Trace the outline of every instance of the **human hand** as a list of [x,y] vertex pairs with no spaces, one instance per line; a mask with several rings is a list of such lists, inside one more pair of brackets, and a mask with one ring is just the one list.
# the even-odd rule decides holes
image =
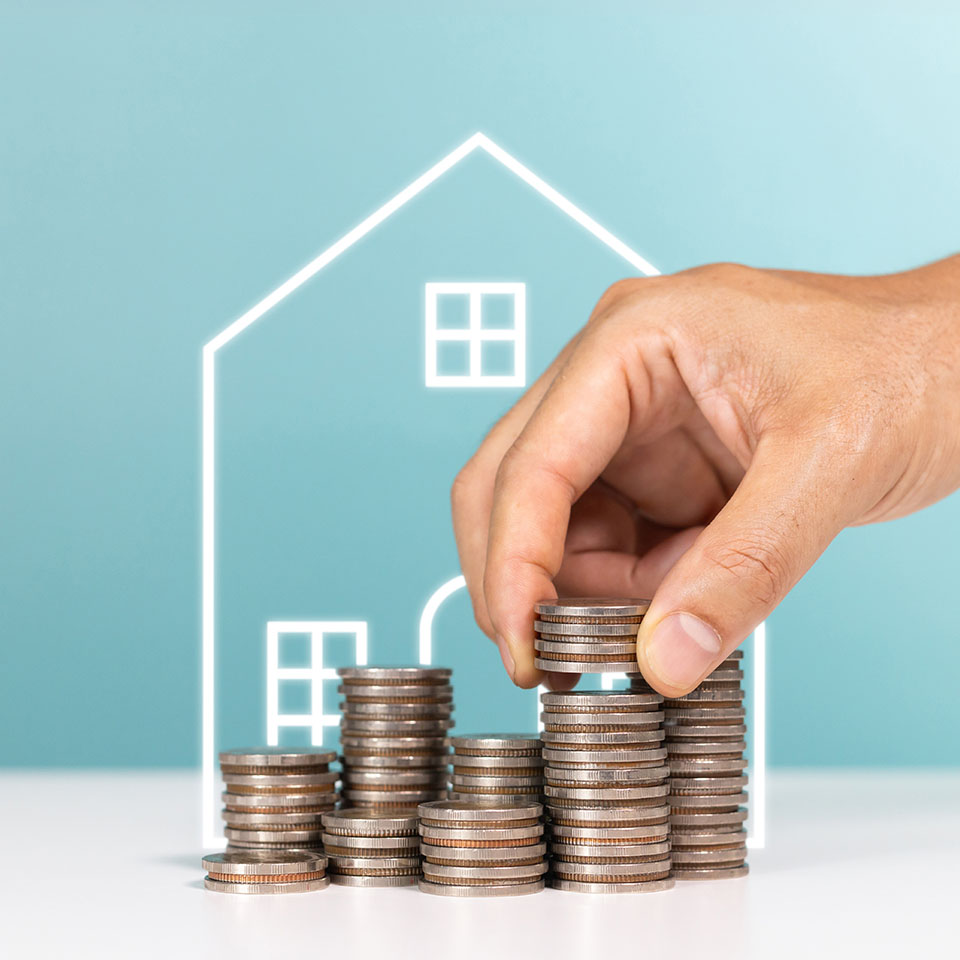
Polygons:
[[769,614],[844,527],[900,517],[934,502],[960,486],[960,256],[906,273],[876,277],[847,277],[714,265],[667,277],[622,280],[604,293],[587,324],[489,435],[457,476],[452,492],[454,531],[477,622],[498,644],[505,666],[518,686],[570,687],[577,677],[542,673],[533,666],[533,603],[562,594],[654,598],[638,633],[638,662],[646,680],[666,696],[687,694]]

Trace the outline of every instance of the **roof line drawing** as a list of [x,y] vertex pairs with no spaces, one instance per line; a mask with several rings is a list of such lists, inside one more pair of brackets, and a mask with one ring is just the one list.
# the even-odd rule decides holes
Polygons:
[[[208,341],[202,348],[201,387],[201,563],[202,726],[201,749],[203,847],[222,846],[215,806],[216,753],[215,749],[216,455],[216,355],[218,351],[476,150],[484,151],[644,276],[657,276],[661,271],[483,133],[477,131]],[[762,793],[765,768],[763,757],[754,757],[754,793],[761,823],[763,815]],[[452,592],[460,587],[460,578],[453,578],[444,587]],[[764,644],[763,624],[755,635],[755,643]],[[422,620],[419,646],[424,647]],[[763,846],[762,825],[759,840],[755,845]],[[436,607],[446,598],[436,597]],[[432,608],[429,622],[437,610]]]

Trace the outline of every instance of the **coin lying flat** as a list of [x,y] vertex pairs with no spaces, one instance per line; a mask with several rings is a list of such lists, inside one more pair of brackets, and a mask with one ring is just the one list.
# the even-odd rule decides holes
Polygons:
[[620,767],[645,766],[662,763],[668,756],[667,747],[660,747],[660,741],[650,741],[648,746],[641,744],[637,747],[607,750],[591,750],[557,749],[546,746],[543,751],[543,761],[555,769],[574,768],[579,767],[602,768],[610,766]]
[[628,894],[661,892],[674,888],[675,882],[672,877],[658,880],[641,882],[618,882],[610,883],[568,880],[557,877],[550,879],[550,886],[555,889],[570,892],[600,894]]
[[301,829],[295,830],[281,829],[275,830],[224,828],[224,837],[231,841],[239,841],[247,843],[261,843],[282,844],[288,847],[300,847],[314,845],[321,843],[322,831],[318,823],[316,829]]
[[681,740],[671,739],[666,745],[668,756],[682,760],[693,759],[697,757],[706,757],[706,755],[731,758],[739,758],[746,749],[746,742],[742,740],[701,741],[693,740]]
[[204,878],[204,887],[209,890],[224,893],[254,895],[306,893],[324,889],[331,884],[330,877],[326,876],[320,878],[298,881],[276,882],[265,881],[259,882],[233,882],[221,881],[209,876]]
[[656,710],[665,699],[658,693],[636,693],[629,691],[577,690],[570,692],[544,692],[541,696],[541,702],[544,708],[552,712],[562,711],[595,713],[613,711]]
[[369,685],[398,683],[415,684],[448,684],[453,672],[448,668],[408,667],[346,667],[337,669],[337,675],[347,684],[358,682]]
[[[560,638],[556,640],[540,637],[535,640],[534,649],[553,659],[582,659],[598,655],[608,656],[617,655],[622,659],[628,659],[635,658],[636,646],[635,642],[625,643],[598,643],[586,642],[586,638]],[[558,642],[565,639],[571,640],[575,639],[579,642]]]
[[437,800],[432,802],[424,802],[419,805],[418,812],[422,822],[441,825],[446,824],[460,826],[475,824],[480,827],[492,821],[503,821],[537,819],[542,813],[542,804],[533,802],[500,803],[490,804],[468,801]]
[[329,878],[334,885],[340,886],[362,888],[377,888],[413,886],[418,883],[420,876],[418,872],[403,875],[387,876],[375,876],[336,874],[331,874]]
[[374,812],[363,809],[344,809],[323,815],[323,827],[330,834],[362,837],[417,836],[418,817]]
[[555,713],[543,711],[540,716],[546,730],[564,732],[616,730],[658,729],[664,718],[664,711],[624,712],[591,714],[593,713]]
[[547,872],[546,860],[541,859],[538,863],[522,865],[498,866],[453,866],[423,862],[423,877],[433,882],[468,883],[496,883],[533,881]]
[[330,883],[326,876],[327,858],[322,855],[305,851],[228,850],[224,852],[207,856],[202,859],[202,864],[207,873],[204,883],[206,888],[217,892],[249,894],[296,893],[322,889]]
[[672,813],[670,817],[671,824],[674,828],[697,827],[705,830],[726,827],[739,829],[748,817],[748,810],[739,808],[733,811],[718,813],[693,811]]
[[491,733],[493,734],[475,734],[468,736],[451,736],[449,742],[457,754],[468,755],[501,756],[539,755],[542,743],[538,734]]
[[449,760],[449,754],[421,754],[399,755],[375,753],[369,754],[356,750],[346,751],[341,761],[347,771],[384,770],[434,770],[445,771]]
[[337,692],[345,696],[348,703],[354,701],[360,702],[369,701],[385,702],[398,701],[409,703],[434,702],[451,702],[453,697],[453,687],[449,684],[430,684],[426,690],[424,684],[405,685],[393,683],[364,685],[360,683],[351,682],[339,684]]
[[707,847],[700,849],[696,848],[680,847],[675,848],[672,858],[675,865],[679,867],[702,866],[737,866],[743,863],[746,857],[746,845],[742,844],[735,847],[728,848]]
[[678,880],[711,880],[740,878],[748,875],[750,867],[746,864],[730,868],[716,867],[686,867],[678,868],[673,871],[674,878]]
[[381,719],[379,720],[449,718],[453,709],[452,704],[396,703],[346,703],[343,708],[343,716],[358,719]]
[[475,848],[450,846],[433,844],[424,841],[420,848],[421,855],[431,863],[443,865],[453,865],[460,864],[472,866],[486,865],[499,866],[518,864],[524,865],[542,862],[546,852],[546,843],[542,841],[532,844]]
[[227,809],[242,812],[274,813],[319,812],[328,809],[327,800],[334,802],[336,798],[335,790],[326,793],[292,794],[269,794],[247,793],[237,794],[225,791],[220,795]]
[[635,666],[636,660],[627,661],[621,660],[608,661],[564,660],[552,660],[539,657],[534,660],[536,668],[549,672],[578,673],[605,673],[614,672],[623,673]]
[[542,879],[530,882],[512,883],[495,883],[479,886],[463,886],[446,883],[436,883],[421,879],[418,885],[420,892],[435,895],[451,897],[505,897],[521,896],[541,892],[546,887]]
[[221,814],[223,820],[230,826],[249,829],[265,825],[272,825],[283,826],[289,829],[304,827],[310,828],[321,824],[321,812],[267,813],[251,813],[232,811],[226,808]]
[[551,637],[574,636],[604,638],[630,637],[635,639],[639,625],[632,623],[590,622],[551,622],[536,620],[534,624],[534,631],[542,637]]
[[330,834],[325,832],[322,836],[323,849],[329,854],[336,853],[341,856],[395,856],[404,855],[401,851],[411,850],[415,852],[419,849],[419,839],[417,835],[397,837],[383,836],[361,837]]
[[642,729],[633,729],[625,731],[563,732],[543,730],[542,738],[546,747],[553,749],[568,747],[577,750],[595,750],[603,748],[632,749],[638,744],[650,743],[656,746],[665,738],[665,732],[661,729],[646,730]]
[[421,822],[420,827],[420,835],[424,840],[437,845],[451,845],[467,847],[482,846],[499,846],[521,844],[536,844],[544,831],[543,825],[538,822],[515,827],[484,827],[480,826],[468,827],[435,826]]
[[642,882],[646,877],[651,880],[664,879],[670,874],[671,862],[669,856],[656,861],[617,863],[581,863],[560,860],[553,863],[553,874],[562,879],[607,883],[624,882]]
[[670,807],[663,802],[658,805],[648,807],[626,806],[599,808],[570,807],[564,808],[549,806],[551,829],[559,825],[575,827],[586,826],[597,828],[616,828],[661,823],[667,823],[670,816]]
[[552,841],[574,845],[602,846],[628,844],[653,843],[668,841],[671,836],[670,822],[661,822],[644,826],[612,827],[588,827],[566,826],[559,824],[550,824],[549,833]]
[[229,772],[222,774],[223,783],[230,786],[263,787],[283,787],[285,792],[295,793],[300,792],[301,787],[313,788],[322,787],[332,787],[338,780],[340,775],[336,772],[328,772],[292,775],[279,773],[273,774],[242,774]]
[[537,616],[558,616],[580,618],[580,619],[622,617],[641,617],[648,611],[651,601],[647,599],[621,598],[559,598],[551,600],[541,600],[535,604],[534,611]]
[[352,789],[360,789],[366,786],[378,789],[384,789],[388,787],[400,789],[416,789],[422,787],[442,787],[446,781],[446,768],[435,770],[376,771],[351,769],[343,774],[344,785]]
[[308,767],[317,766],[325,769],[327,764],[336,760],[336,751],[320,748],[293,749],[280,747],[251,747],[220,751],[219,758],[221,765],[233,766],[280,767]]
[[669,776],[670,768],[663,764],[657,766],[645,767],[630,767],[599,769],[595,768],[579,769],[548,767],[546,771],[545,782],[553,787],[567,787],[603,789],[609,787],[630,787],[653,783],[661,783]]

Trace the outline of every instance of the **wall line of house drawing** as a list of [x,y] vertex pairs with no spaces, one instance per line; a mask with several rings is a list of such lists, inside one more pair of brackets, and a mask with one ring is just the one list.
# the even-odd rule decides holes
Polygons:
[[[224,842],[217,813],[215,680],[216,650],[216,439],[217,421],[216,356],[218,351],[469,155],[481,149],[644,276],[658,275],[654,266],[485,135],[477,131],[203,346],[202,355],[201,639],[202,643],[202,827],[204,848],[222,847]],[[526,380],[526,291],[523,282],[425,283],[426,386],[433,388],[525,386]],[[281,727],[309,727],[314,744],[322,742],[324,728],[339,723],[338,715],[323,713],[322,681],[335,678],[335,672],[323,664],[324,636],[349,633],[354,638],[354,661],[360,665],[369,661],[366,620],[319,616],[315,619],[294,621],[268,620],[265,639],[267,686],[265,727],[268,743],[278,744]],[[765,844],[766,765],[765,760],[765,624],[761,624],[753,636],[754,697],[752,795],[749,845],[755,848]],[[429,594],[418,621],[418,662],[429,665],[434,657],[433,622],[442,605],[466,585],[460,574],[446,580]],[[279,686],[286,680],[310,681],[313,699],[309,714],[281,714],[279,708]],[[282,667],[280,649],[284,634],[302,633],[311,637],[311,662],[307,667]],[[470,360],[465,373],[446,374],[437,363],[438,344],[463,343]],[[483,344],[504,343],[512,350],[512,371],[492,374],[483,368]],[[486,296],[507,297],[511,308],[511,324],[495,327],[484,322]],[[461,328],[443,324],[440,305],[445,297],[464,298],[467,321]],[[603,687],[612,689],[613,679],[603,678]]]

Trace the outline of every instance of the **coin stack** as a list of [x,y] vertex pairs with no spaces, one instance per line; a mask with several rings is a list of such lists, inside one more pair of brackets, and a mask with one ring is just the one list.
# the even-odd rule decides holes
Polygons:
[[533,802],[511,801],[504,802],[447,800],[423,803],[419,807],[423,878],[418,885],[422,892],[443,896],[464,897],[516,896],[538,892],[544,888],[543,877],[547,870],[546,845],[543,841],[542,804]]
[[323,839],[324,849],[330,861],[329,868],[333,884],[356,887],[389,887],[415,885],[421,874],[417,815],[398,812],[378,812],[370,809],[354,808],[323,814]]
[[450,738],[453,749],[453,768],[450,799],[457,800],[489,799],[493,801],[512,799],[527,801],[538,801],[543,787],[543,761],[541,753],[542,743],[537,734],[477,734]]
[[229,850],[204,857],[201,863],[207,872],[204,882],[205,889],[226,893],[261,894],[301,893],[323,889],[331,882],[326,874],[327,858],[320,854],[308,851]]
[[670,831],[666,802],[668,770],[663,740],[661,697],[656,693],[646,694],[600,690],[542,694],[545,787],[552,886],[563,890],[597,893],[651,892],[671,888]]
[[[689,695],[664,701],[666,746],[670,771],[670,794],[673,876],[685,880],[734,878],[747,875],[745,822],[748,812],[746,806],[745,713],[742,688],[741,651],[735,651]],[[631,678],[631,689],[645,696],[651,689],[640,676]]]
[[629,672],[637,670],[636,651],[636,636],[639,624],[649,606],[649,601],[633,599],[613,600],[590,598],[560,598],[535,604],[535,632],[536,667],[548,672],[581,673]]
[[229,849],[250,849],[277,850],[321,847],[321,813],[333,809],[336,801],[336,783],[339,775],[327,768],[336,758],[336,752],[320,748],[254,747],[220,752],[221,775],[226,788],[222,796],[225,806],[222,812]]
[[414,811],[419,803],[446,797],[447,766],[449,757],[446,735],[452,724],[453,700],[450,669],[409,667],[350,667],[337,670],[342,682],[338,691],[344,695],[340,739],[342,754],[342,806]]

